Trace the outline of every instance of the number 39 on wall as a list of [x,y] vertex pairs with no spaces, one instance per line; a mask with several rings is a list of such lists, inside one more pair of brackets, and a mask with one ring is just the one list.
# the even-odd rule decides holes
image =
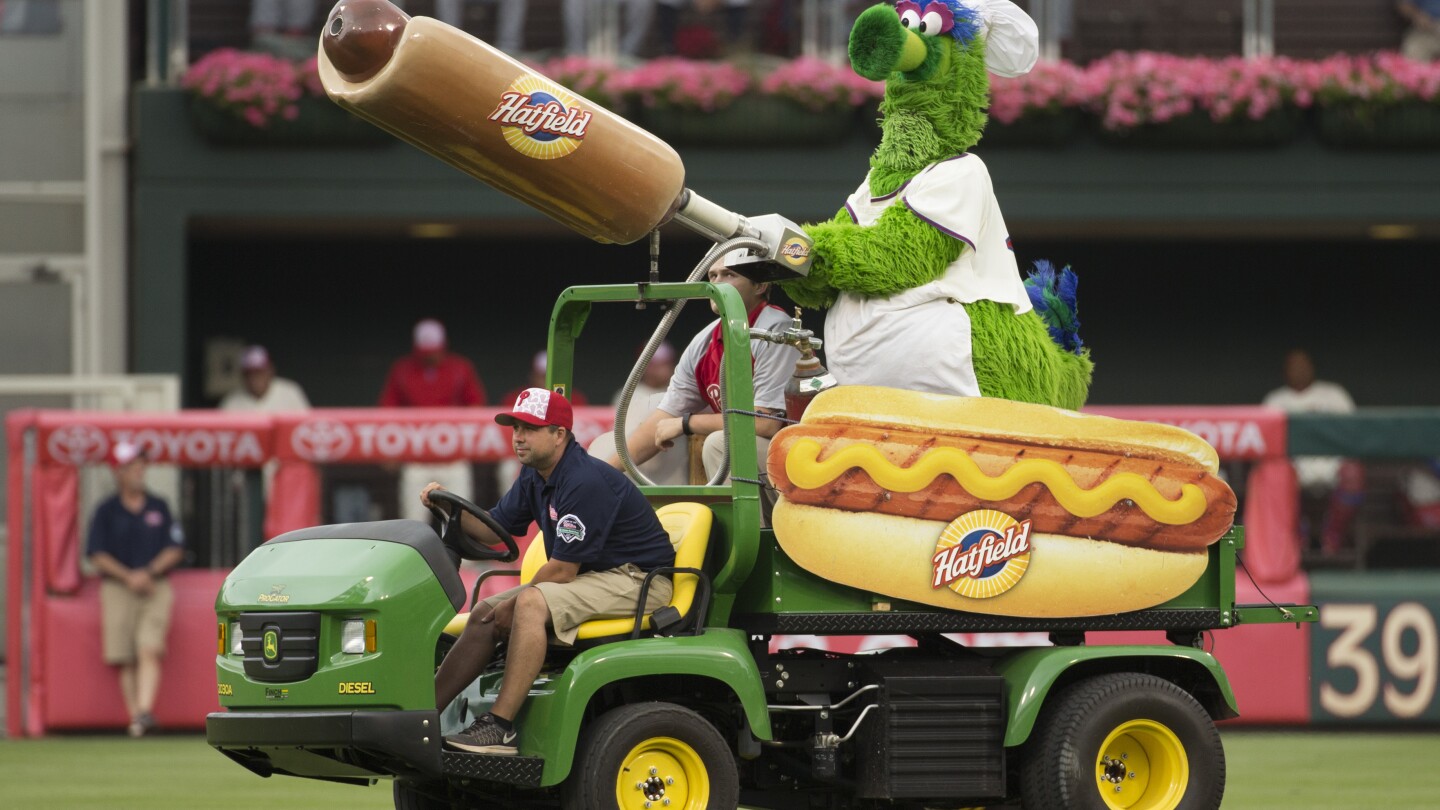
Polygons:
[[1392,603],[1328,603],[1321,606],[1321,620],[1312,637],[1312,716],[1315,723],[1384,723],[1440,720],[1440,704],[1436,700],[1437,673],[1440,669],[1440,647],[1437,643],[1437,624],[1433,609],[1417,601]]

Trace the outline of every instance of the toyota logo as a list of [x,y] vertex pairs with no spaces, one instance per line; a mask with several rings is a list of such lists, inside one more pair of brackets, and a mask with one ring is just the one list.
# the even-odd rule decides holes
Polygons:
[[323,463],[344,457],[350,451],[353,441],[351,429],[343,423],[330,420],[317,420],[303,423],[297,426],[291,438],[292,449],[301,458],[307,461]]
[[104,460],[109,450],[109,441],[105,433],[94,426],[82,424],[59,427],[48,438],[47,449],[51,457],[60,462],[78,466],[89,462]]

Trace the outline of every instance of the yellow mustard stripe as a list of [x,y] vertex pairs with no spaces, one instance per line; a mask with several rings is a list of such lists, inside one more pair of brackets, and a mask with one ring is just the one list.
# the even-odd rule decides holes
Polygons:
[[1047,459],[1023,459],[995,478],[986,475],[964,451],[949,447],[933,448],[911,467],[903,468],[892,464],[873,447],[854,444],[820,462],[821,443],[809,438],[798,440],[786,456],[786,473],[795,485],[810,490],[826,485],[851,468],[863,469],[878,485],[890,491],[910,493],[921,490],[941,474],[949,474],[970,494],[982,500],[997,501],[1008,499],[1035,481],[1045,485],[1059,504],[1074,516],[1086,518],[1102,514],[1121,500],[1130,499],[1152,519],[1170,525],[1188,524],[1200,518],[1207,509],[1206,497],[1198,485],[1185,484],[1177,501],[1165,498],[1146,478],[1134,473],[1118,473],[1089,490],[1080,488],[1061,464]]

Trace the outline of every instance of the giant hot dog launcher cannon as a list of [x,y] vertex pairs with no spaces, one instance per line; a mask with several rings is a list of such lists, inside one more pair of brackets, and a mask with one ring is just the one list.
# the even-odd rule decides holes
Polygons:
[[[954,397],[858,386],[836,388],[817,361],[810,390],[798,380],[791,418],[804,421],[782,430],[771,442],[767,470],[779,496],[772,525],[779,545],[796,564],[820,578],[910,602],[953,610],[1025,617],[1088,616],[1144,609],[1175,597],[1196,582],[1208,563],[1206,549],[1230,528],[1236,497],[1218,476],[1214,449],[1183,430],[995,399]],[[684,167],[677,153],[663,141],[458,29],[426,17],[410,18],[386,0],[342,0],[331,11],[320,39],[319,73],[327,95],[353,113],[598,242],[629,244],[673,220],[716,242],[691,281],[724,252],[741,245],[750,252],[726,254],[728,266],[758,281],[804,276],[810,265],[810,239],[793,223],[775,214],[746,219],[684,188]],[[785,334],[751,334],[811,351],[820,345],[797,321]],[[644,366],[679,311],[668,313],[626,383],[626,402]],[[628,468],[644,482],[624,452],[624,403],[617,418],[616,443]],[[805,412],[800,394],[824,391]]]
[[684,167],[678,154],[664,142],[621,117],[550,80],[484,42],[435,19],[409,16],[386,0],[341,0],[330,12],[321,35],[317,69],[326,93],[340,106],[469,175],[533,207],[562,224],[600,243],[630,244],[672,220],[716,242],[742,237],[762,243],[733,267],[751,278],[766,280],[806,275],[810,262],[810,240],[796,224],[776,215],[748,218],[726,210],[684,187]]

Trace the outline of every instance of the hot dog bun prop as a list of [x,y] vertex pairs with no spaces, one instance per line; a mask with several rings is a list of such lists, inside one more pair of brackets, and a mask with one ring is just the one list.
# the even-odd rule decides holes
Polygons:
[[602,243],[630,244],[672,219],[717,242],[739,236],[760,239],[768,248],[747,259],[751,277],[790,278],[808,273],[810,241],[795,224],[775,215],[747,219],[710,202],[684,187],[684,166],[672,147],[621,117],[554,82],[480,40],[456,28],[427,17],[410,17],[387,0],[341,0],[330,12],[319,40],[318,71],[327,95],[340,106],[473,177],[529,205],[579,233]]
[[1231,527],[1236,507],[1234,492],[1217,476],[1218,458],[1210,444],[1179,428],[990,398],[968,398],[865,386],[841,386],[816,396],[800,424],[785,427],[772,440],[766,467],[780,495],[771,520],[779,545],[799,566],[826,579],[899,599],[962,611],[1021,617],[1074,617],[1119,613],[1151,607],[1179,595],[1195,583],[1207,567],[1207,548]]

